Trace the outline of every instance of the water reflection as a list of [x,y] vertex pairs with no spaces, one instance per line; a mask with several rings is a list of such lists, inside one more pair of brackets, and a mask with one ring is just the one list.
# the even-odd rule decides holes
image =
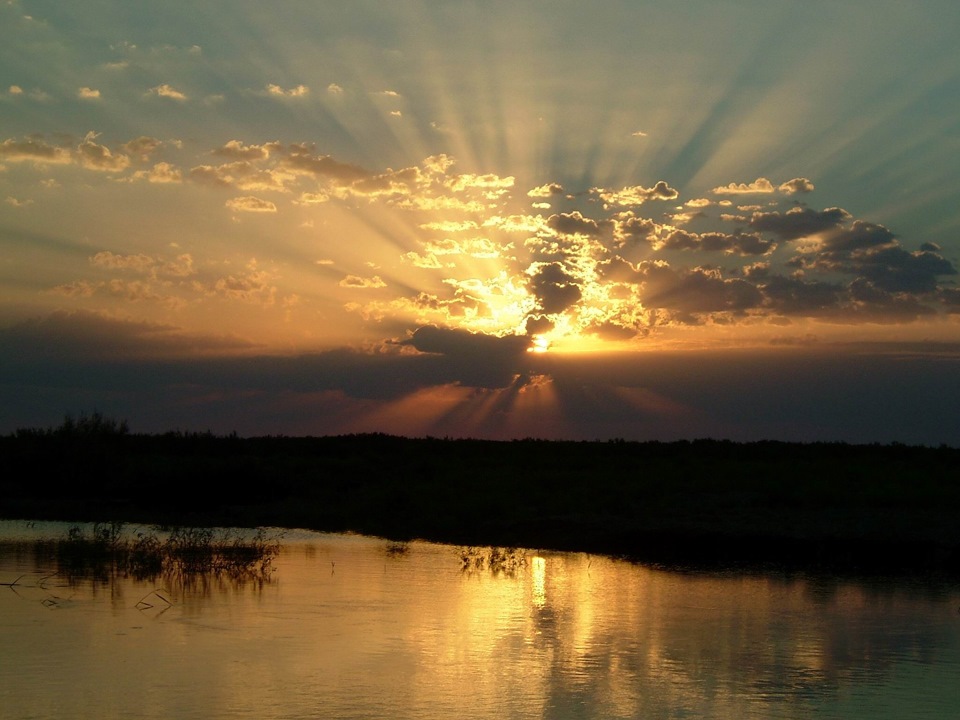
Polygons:
[[237,585],[212,579],[206,587],[171,587],[131,576],[71,582],[50,572],[49,557],[31,552],[32,542],[0,546],[0,626],[10,652],[0,655],[0,697],[12,717],[296,717],[489,718],[846,717],[950,717],[960,708],[960,614],[960,595],[954,586],[863,585],[835,580],[668,573],[599,557],[490,548],[454,548],[415,542],[394,545],[370,538],[305,534],[287,536],[270,583]]

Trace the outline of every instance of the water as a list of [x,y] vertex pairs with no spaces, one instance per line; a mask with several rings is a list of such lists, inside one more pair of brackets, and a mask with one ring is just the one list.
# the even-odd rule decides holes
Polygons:
[[861,584],[837,580],[665,572],[593,555],[523,551],[494,568],[463,564],[457,548],[420,542],[394,548],[381,539],[289,532],[269,583],[207,578],[194,584],[114,578],[97,582],[55,574],[55,560],[35,551],[28,535],[65,537],[67,526],[0,523],[0,583],[17,583],[0,587],[0,716],[6,718],[823,718],[946,718],[960,715],[960,591],[956,586],[929,587],[901,582]]

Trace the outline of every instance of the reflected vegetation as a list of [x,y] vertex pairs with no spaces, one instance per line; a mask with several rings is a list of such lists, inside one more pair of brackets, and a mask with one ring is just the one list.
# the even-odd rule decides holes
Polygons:
[[490,547],[471,547],[460,547],[458,551],[463,572],[468,573],[487,571],[494,575],[505,575],[512,578],[527,565],[527,560],[525,552],[514,548]]
[[262,528],[250,532],[233,529],[188,527],[129,529],[121,522],[102,522],[86,526],[72,525],[62,538],[36,540],[34,551],[38,562],[48,559],[55,563],[54,574],[73,584],[88,580],[105,585],[118,578],[130,577],[140,580],[162,580],[168,585],[202,585],[213,580],[224,580],[237,584],[269,582],[274,571],[273,562],[280,550],[281,532],[269,532]]

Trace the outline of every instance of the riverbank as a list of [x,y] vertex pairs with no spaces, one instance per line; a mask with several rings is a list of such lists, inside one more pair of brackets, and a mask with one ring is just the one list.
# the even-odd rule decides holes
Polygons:
[[595,552],[671,566],[774,568],[852,573],[960,575],[960,449],[764,442],[743,444],[707,440],[669,443],[444,440],[368,435],[320,438],[240,438],[188,433],[136,435],[108,423],[103,427],[24,431],[0,439],[0,517],[73,521],[110,520],[171,525],[271,526],[369,534],[399,540],[418,538],[461,545],[490,545]]

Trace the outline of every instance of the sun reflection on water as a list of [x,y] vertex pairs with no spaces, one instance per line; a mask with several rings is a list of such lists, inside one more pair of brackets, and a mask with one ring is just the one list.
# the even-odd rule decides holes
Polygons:
[[532,604],[537,608],[543,608],[546,604],[546,562],[543,557],[537,556],[531,559]]

